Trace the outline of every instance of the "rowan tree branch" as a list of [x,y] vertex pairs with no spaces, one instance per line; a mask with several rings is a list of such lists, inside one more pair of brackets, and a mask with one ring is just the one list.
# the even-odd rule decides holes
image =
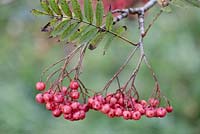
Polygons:
[[[119,15],[114,18],[113,25],[114,25],[118,22],[125,18],[127,18],[130,14],[134,15],[132,14],[139,14],[144,11],[145,12],[146,12],[154,6],[157,2],[157,0],[149,0],[149,2],[147,2],[144,6],[133,8],[121,9],[121,10],[119,9],[113,10],[112,13],[120,13],[120,15]],[[105,27],[104,25],[103,27]]]

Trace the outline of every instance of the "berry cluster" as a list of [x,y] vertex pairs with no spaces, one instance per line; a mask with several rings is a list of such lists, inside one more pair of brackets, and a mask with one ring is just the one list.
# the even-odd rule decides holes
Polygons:
[[[79,87],[79,83],[76,81],[71,81],[69,87],[62,87],[62,89],[58,91],[55,91],[51,89],[48,90],[43,93],[38,93],[36,96],[36,101],[41,104],[45,104],[46,105],[46,109],[52,111],[52,115],[55,117],[60,117],[63,113],[63,117],[68,120],[73,121],[81,120],[85,118],[86,114],[90,109],[93,110],[101,112],[106,115],[110,118],[118,117],[122,117],[126,120],[139,120],[143,115],[149,118],[155,117],[159,117],[161,118],[166,116],[166,114],[172,112],[173,110],[172,106],[169,105],[165,107],[159,107],[160,103],[159,99],[153,98],[149,98],[148,102],[144,100],[139,100],[135,98],[120,91],[116,91],[116,93],[108,94],[104,98],[101,94],[97,94],[92,97],[88,97],[88,102],[86,102],[82,104],[79,102],[80,92],[78,91]],[[40,82],[36,83],[36,89],[40,91],[41,91],[45,90],[46,86],[44,82]]]
[[105,114],[110,118],[118,117],[122,117],[126,120],[138,120],[140,119],[142,115],[144,115],[149,118],[155,117],[159,117],[161,118],[166,116],[167,112],[169,112],[169,113],[173,111],[173,108],[170,106],[165,107],[167,108],[161,107],[159,107],[159,103],[160,103],[158,99],[150,98],[148,102],[144,101],[146,100],[142,100],[138,101],[136,98],[132,97],[127,97],[125,94],[118,91],[117,92],[113,94],[108,94],[104,99],[102,95],[97,95],[88,99],[88,105],[90,109],[93,109],[101,112]]
[[[85,118],[86,114],[86,111],[87,113],[89,109],[87,105],[88,104],[81,104],[78,100],[80,96],[80,94],[78,90],[79,86],[78,82],[74,81],[72,81],[69,86],[69,88],[63,86],[61,90],[59,91],[55,91],[51,89],[48,90],[43,93],[38,93],[36,96],[36,101],[41,104],[45,104],[46,105],[46,109],[52,111],[52,115],[55,117],[60,117],[63,113],[63,117],[68,120],[73,121],[81,120]],[[46,90],[45,89],[46,85],[42,82],[38,82],[37,84],[36,82],[36,89],[40,91]]]

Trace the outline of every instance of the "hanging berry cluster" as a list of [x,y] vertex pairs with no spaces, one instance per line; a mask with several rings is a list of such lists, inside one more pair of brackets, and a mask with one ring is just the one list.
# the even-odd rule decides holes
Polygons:
[[[160,102],[159,100],[155,98],[150,98],[147,103],[147,101],[143,100],[139,100],[136,98],[132,96],[128,96],[124,93],[119,90],[114,93],[107,94],[104,98],[101,94],[97,94],[92,97],[88,97],[87,101],[85,100],[81,102],[79,100],[80,95],[79,88],[79,83],[76,81],[71,81],[69,86],[67,87],[62,87],[60,91],[55,91],[51,89],[48,90],[42,93],[38,93],[36,96],[36,101],[41,104],[45,104],[47,110],[48,110],[52,111],[52,115],[55,117],[59,117],[63,114],[64,119],[68,120],[73,121],[83,120],[86,116],[86,112],[90,110],[95,110],[107,115],[109,118],[120,117],[121,117],[126,120],[137,120],[141,119],[142,116],[145,116],[149,118],[157,117],[161,118],[166,116],[167,112],[169,113],[173,111],[173,110],[172,106],[168,105],[165,107],[161,107],[159,106]],[[46,85],[42,82],[38,82],[37,84],[36,82],[36,89],[40,91],[46,90],[45,89]]]
[[[51,20],[42,29],[43,32],[49,32],[51,38],[56,37],[61,41],[67,42],[70,45],[75,44],[73,50],[67,54],[67,56],[46,68],[42,73],[40,81],[36,83],[36,89],[41,92],[36,95],[36,100],[38,103],[46,105],[46,109],[51,111],[54,117],[60,117],[62,114],[65,119],[72,121],[82,120],[86,117],[86,113],[90,110],[98,111],[106,115],[110,118],[121,117],[126,120],[139,120],[143,116],[150,118],[156,117],[161,118],[166,116],[166,114],[174,111],[168,99],[161,92],[159,83],[155,73],[147,59],[144,49],[144,44],[143,40],[151,27],[158,17],[161,15],[162,11],[160,11],[146,29],[144,22],[145,18],[144,13],[158,3],[162,6],[166,6],[170,3],[164,4],[161,3],[169,1],[165,1],[149,0],[144,6],[136,8],[120,9],[116,9],[105,13],[103,4],[101,0],[95,1],[96,5],[90,0],[84,0],[81,6],[78,0],[73,0],[69,1],[63,0],[41,0],[41,5],[44,11],[33,9],[32,12],[37,15],[46,15],[51,17]],[[83,73],[83,60],[85,60],[85,56],[88,49],[91,50],[95,49],[102,39],[106,38],[108,35],[113,38],[120,39],[134,47],[128,56],[124,63],[108,82],[105,85],[99,92],[87,88],[80,78]],[[144,61],[149,70],[155,83],[152,94],[148,100],[141,100],[135,84],[135,80]],[[135,43],[122,36],[121,33],[126,31],[127,27],[123,26],[114,28],[115,24],[123,19],[128,17],[130,15],[137,15],[138,23],[140,32],[138,43]],[[140,51],[140,55],[133,71],[129,73],[130,76],[124,84],[119,79],[121,73],[136,53],[136,51]],[[118,87],[114,93],[109,93],[110,86],[116,79]],[[55,69],[58,64],[62,64],[59,68]],[[48,74],[46,73],[53,69],[53,72]],[[163,100],[165,106],[161,106]],[[95,15],[94,14],[94,7],[96,8]],[[84,14],[82,7],[84,7]],[[43,83],[45,77],[46,81]],[[69,86],[63,86],[67,84]]]

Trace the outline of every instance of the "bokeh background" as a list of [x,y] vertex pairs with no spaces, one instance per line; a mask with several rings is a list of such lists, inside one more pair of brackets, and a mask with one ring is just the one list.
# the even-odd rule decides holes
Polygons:
[[[20,0],[1,0],[0,3],[0,134],[55,134],[59,133],[72,134],[77,134],[81,133],[88,134],[145,134],[167,134],[171,133],[176,134],[200,134],[200,37],[200,9],[194,8],[181,8],[173,7],[172,14],[164,13],[153,26],[145,40],[145,50],[154,69],[157,74],[162,88],[162,92],[170,99],[175,111],[163,119],[153,119],[143,118],[139,121],[126,121],[122,119],[109,119],[104,115],[98,112],[90,111],[85,120],[77,122],[71,122],[67,121],[62,118],[57,119],[53,118],[50,112],[45,110],[44,106],[37,104],[34,97],[37,92],[34,88],[36,82],[39,80],[42,69],[59,59],[65,55],[62,46],[52,40],[48,40],[48,35],[40,32],[40,29],[45,23],[48,18],[42,17],[35,17],[29,12],[33,8],[39,8],[39,0],[30,1]],[[102,47],[88,53],[85,63],[85,72],[82,78],[88,87],[96,89],[100,89],[119,67],[123,62],[132,47],[116,39],[108,50],[105,56],[102,56],[103,51]],[[137,78],[137,85],[141,98],[146,99],[150,96],[153,86],[153,82],[150,74],[144,64]],[[137,23],[133,20],[129,20],[121,22],[129,27],[127,37],[133,40],[137,40]],[[126,80],[133,68],[135,61],[133,60],[124,71],[120,78],[123,83]],[[148,14],[147,24],[159,8],[155,8]]]

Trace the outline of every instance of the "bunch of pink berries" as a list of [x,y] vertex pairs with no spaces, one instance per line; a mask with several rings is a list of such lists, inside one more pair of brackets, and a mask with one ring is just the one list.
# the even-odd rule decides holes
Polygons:
[[161,118],[166,116],[166,114],[172,112],[173,110],[172,106],[163,107],[159,107],[159,103],[160,103],[158,99],[150,98],[148,102],[147,102],[144,100],[137,101],[134,97],[127,97],[124,93],[117,91],[117,92],[112,94],[108,94],[105,98],[101,95],[97,95],[88,99],[88,104],[89,108],[94,110],[102,112],[102,113],[107,115],[110,118],[118,117],[122,117],[126,120],[138,120],[144,115],[149,118],[155,117],[159,117]]
[[[166,114],[172,112],[173,110],[172,106],[169,105],[165,107],[159,107],[160,103],[159,99],[153,98],[149,98],[148,102],[144,100],[138,100],[132,96],[128,96],[124,93],[120,91],[116,91],[116,93],[108,94],[104,98],[101,94],[97,94],[92,97],[88,97],[88,102],[86,102],[82,104],[79,102],[80,92],[78,91],[79,87],[79,83],[76,81],[71,81],[69,87],[62,87],[62,89],[58,91],[55,91],[51,89],[48,90],[43,93],[38,93],[36,96],[36,101],[41,104],[45,104],[46,105],[46,109],[52,111],[52,115],[55,117],[60,117],[63,113],[63,117],[68,120],[73,121],[81,120],[85,118],[86,114],[89,110],[93,110],[101,112],[106,115],[110,118],[119,117],[123,117],[123,119],[128,120],[137,120],[141,119],[142,116],[145,116],[149,118],[157,117],[161,118],[166,116]],[[36,83],[36,89],[40,91],[44,91],[46,87],[45,83],[41,82],[37,82],[39,83]]]
[[[86,114],[86,111],[87,113],[89,109],[87,105],[88,104],[81,104],[78,100],[80,96],[80,94],[78,90],[79,86],[78,82],[74,81],[72,81],[69,86],[69,88],[65,87],[61,87],[63,88],[59,91],[55,91],[51,89],[48,90],[43,93],[38,93],[36,96],[36,101],[41,104],[45,104],[46,105],[46,109],[52,111],[52,115],[55,117],[60,117],[63,113],[63,117],[68,120],[73,121],[81,120],[85,118]],[[37,82],[39,83],[36,83],[36,89],[40,91],[41,91],[45,90],[46,86],[45,83],[41,82]]]

